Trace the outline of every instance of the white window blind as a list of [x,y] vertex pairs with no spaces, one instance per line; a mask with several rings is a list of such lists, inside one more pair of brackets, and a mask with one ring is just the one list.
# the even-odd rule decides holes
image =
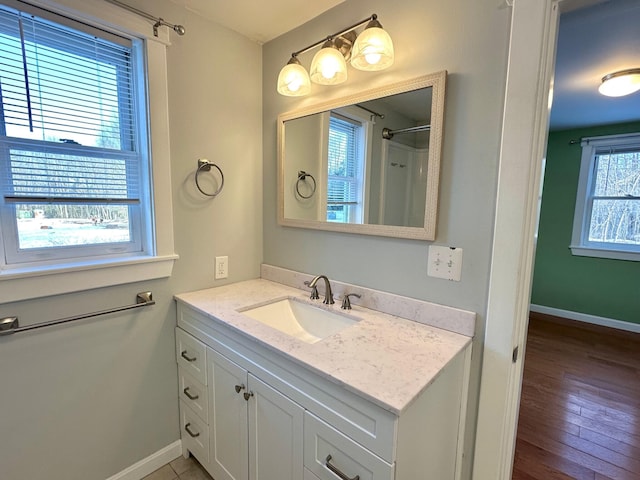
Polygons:
[[356,205],[360,202],[362,181],[360,173],[361,169],[361,149],[358,144],[360,136],[359,132],[362,128],[361,124],[345,118],[332,114],[329,121],[328,164],[327,214],[329,221],[349,221],[348,211],[345,207]]
[[139,202],[140,160],[136,143],[136,117],[134,113],[131,41],[101,31],[93,32],[90,26],[75,23],[73,28],[3,6],[0,10],[0,147],[2,151],[2,193],[7,203],[78,203],[135,204]]

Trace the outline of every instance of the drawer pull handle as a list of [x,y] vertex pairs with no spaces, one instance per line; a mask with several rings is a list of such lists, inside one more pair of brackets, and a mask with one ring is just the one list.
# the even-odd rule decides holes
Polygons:
[[249,401],[250,398],[254,396],[254,394],[251,390],[250,392],[245,392],[243,395],[245,400],[248,401]]
[[236,393],[240,393],[241,391],[245,389],[245,385],[243,384],[239,384],[241,385],[235,385],[235,389]]
[[187,350],[185,350],[181,352],[181,357],[191,363],[197,360],[197,357],[189,357],[187,354]]
[[197,432],[195,433],[190,430],[192,429],[188,428],[191,426],[191,423],[187,423],[184,428],[185,428],[186,432],[192,437],[195,438],[201,435],[199,434],[201,433]]
[[351,478],[346,475],[342,472],[336,467],[330,463],[332,457],[330,454],[326,456],[325,462],[325,466],[332,472],[337,475],[340,479],[345,480],[360,480],[360,479],[359,475],[355,475],[357,476]]
[[199,397],[199,395],[191,395],[189,392],[190,387],[186,387],[185,389],[184,387],[183,393],[191,400],[197,400]]

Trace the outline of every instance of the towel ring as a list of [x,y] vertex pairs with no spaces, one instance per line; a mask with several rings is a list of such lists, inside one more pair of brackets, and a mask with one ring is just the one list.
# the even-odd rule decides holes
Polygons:
[[[310,174],[304,171],[300,171],[299,170],[295,188],[297,193],[300,197],[304,199],[308,199],[312,197],[316,190],[316,181],[314,177]],[[300,191],[299,187],[302,180],[304,182],[307,177],[310,177],[313,182],[313,186],[311,192],[308,196],[303,195]]]
[[[216,197],[222,190],[224,186],[224,175],[222,171],[219,166],[211,162],[206,159],[198,159],[198,167],[195,174],[195,180],[196,186],[200,192],[206,196],[212,197]],[[221,178],[221,183],[218,189],[214,193],[209,193],[203,190],[200,185],[198,178],[200,173],[204,171],[206,172],[210,171],[212,167],[216,168],[220,174]]]

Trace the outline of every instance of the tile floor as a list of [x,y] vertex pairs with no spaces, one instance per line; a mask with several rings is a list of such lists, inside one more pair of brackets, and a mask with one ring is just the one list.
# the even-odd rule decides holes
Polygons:
[[186,459],[181,456],[162,467],[144,478],[143,480],[214,480],[199,463],[192,456]]

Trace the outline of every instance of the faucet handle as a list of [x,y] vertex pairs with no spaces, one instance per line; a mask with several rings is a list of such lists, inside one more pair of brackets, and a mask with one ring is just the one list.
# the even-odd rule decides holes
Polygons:
[[362,298],[360,294],[352,293],[350,294],[345,294],[343,297],[341,308],[342,309],[348,310],[352,308],[351,305],[350,298],[348,297],[354,296],[358,298]]
[[[310,299],[314,300],[319,299],[319,294],[317,288],[317,286],[312,286],[311,289]],[[311,282],[309,281],[304,281],[304,285],[309,286]]]

